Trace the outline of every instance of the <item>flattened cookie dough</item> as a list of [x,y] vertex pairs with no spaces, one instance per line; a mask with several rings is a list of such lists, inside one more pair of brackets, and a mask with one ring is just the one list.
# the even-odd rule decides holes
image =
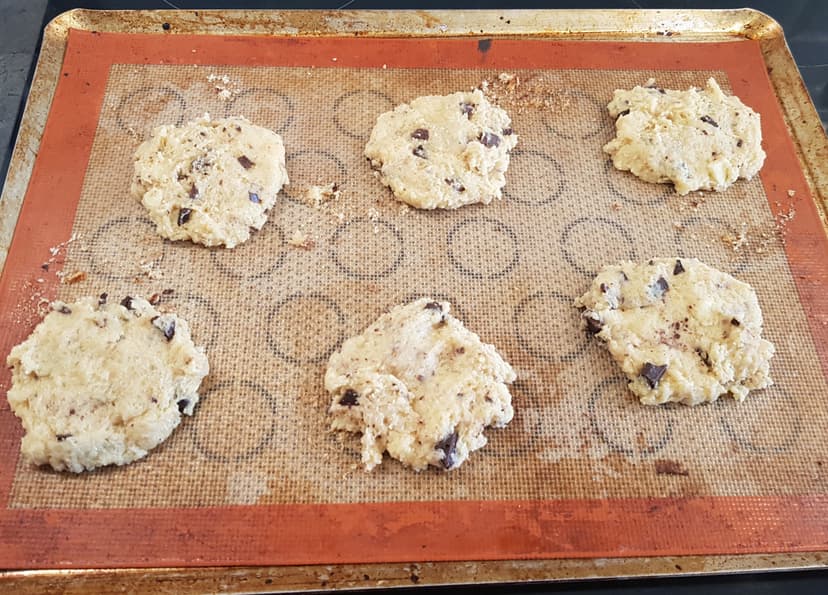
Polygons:
[[445,96],[423,96],[380,115],[365,149],[365,155],[377,170],[380,181],[390,187],[396,197],[407,204],[422,209],[455,208],[474,203],[490,203],[493,198],[501,198],[511,151],[517,143],[517,136],[512,129],[510,119],[504,110],[491,104],[479,89],[471,92],[459,92]]
[[643,180],[654,183],[673,183],[677,192],[683,195],[695,190],[710,190],[723,191],[740,178],[750,179],[760,171],[766,155],[761,146],[762,135],[759,115],[744,104],[737,96],[725,96],[714,79],[709,78],[706,88],[681,91],[656,88],[652,79],[644,86],[637,86],[631,90],[616,90],[608,108],[610,115],[616,119],[616,137],[604,147],[617,169],[631,172]]
[[152,136],[138,147],[134,159],[134,177],[131,188],[132,193],[146,208],[160,235],[171,240],[188,240],[208,246],[223,245],[230,249],[249,239],[251,228],[260,230],[267,220],[267,212],[275,203],[278,192],[288,181],[285,165],[285,151],[281,136],[269,130],[255,125],[240,117],[212,120],[207,116],[180,126],[162,126],[155,129]]
[[107,303],[104,294],[99,298],[83,298],[75,303],[53,302],[51,311],[24,342],[12,349],[7,361],[12,373],[12,386],[7,395],[12,410],[21,421],[26,433],[22,440],[21,451],[25,460],[36,465],[47,464],[59,471],[81,472],[112,464],[122,465],[144,457],[153,448],[165,440],[178,425],[182,414],[191,415],[199,397],[197,390],[209,367],[204,351],[193,344],[187,322],[174,314],[161,314],[146,301],[138,298],[126,298],[120,303]]
[[374,322],[363,334],[347,340],[339,351],[331,356],[325,376],[325,387],[334,397],[330,408],[333,429],[362,433],[362,463],[368,471],[381,463],[385,450],[392,457],[419,471],[431,465],[448,470],[459,467],[471,453],[488,443],[483,431],[487,426],[503,427],[514,417],[508,385],[516,379],[515,373],[491,345],[482,343],[480,338],[450,314],[450,304],[424,298],[405,305],[397,306]]
[[604,267],[594,280],[588,292],[576,300],[575,305],[583,310],[582,316],[586,329],[603,341],[630,381],[629,388],[645,405],[675,402],[691,405],[714,401],[726,392],[741,402],[750,391],[770,387],[769,362],[775,351],[773,344],[761,337],[763,320],[756,294],[750,286],[695,259],[659,258],[645,263],[623,262],[618,265]]

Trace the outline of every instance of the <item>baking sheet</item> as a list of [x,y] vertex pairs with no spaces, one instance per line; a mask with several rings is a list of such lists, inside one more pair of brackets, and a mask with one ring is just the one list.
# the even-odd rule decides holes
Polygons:
[[[496,50],[472,69],[406,69],[344,65],[355,56],[347,51],[324,57],[342,61],[332,68],[262,67],[112,66],[108,71],[74,230],[81,237],[68,245],[66,270],[85,270],[87,282],[57,288],[68,296],[96,283],[117,293],[180,286],[169,303],[192,318],[195,331],[219,357],[213,368],[233,379],[210,388],[225,398],[206,398],[187,438],[185,425],[147,463],[116,471],[121,481],[114,490],[108,471],[66,484],[64,478],[17,468],[9,503],[14,508],[159,507],[265,503],[309,503],[528,499],[677,498],[820,495],[824,490],[814,445],[824,422],[818,402],[805,412],[791,395],[824,393],[824,382],[804,307],[797,310],[798,292],[781,244],[790,229],[778,230],[779,217],[808,196],[802,180],[792,175],[771,192],[757,180],[698,205],[608,169],[599,149],[610,133],[600,104],[611,88],[642,82],[649,71],[580,71],[518,72],[526,86],[549,93],[553,105],[565,108],[553,114],[504,95],[521,139],[511,170],[506,202],[439,215],[407,212],[390,202],[358,155],[376,113],[424,92],[445,92],[495,77],[501,71]],[[392,465],[370,475],[352,469],[356,453],[324,434],[325,399],[318,379],[328,346],[367,325],[379,311],[424,289],[453,300],[469,326],[497,345],[524,375],[515,392],[518,417],[508,429],[491,433],[492,443],[456,475],[412,474]],[[731,402],[695,410],[643,410],[627,397],[604,353],[580,340],[567,298],[583,290],[593,269],[606,257],[642,257],[670,249],[686,256],[688,243],[707,260],[750,281],[760,291],[768,336],[792,355],[773,371],[784,392],[755,396],[753,417]],[[250,119],[284,131],[286,143],[299,149],[289,165],[293,186],[265,231],[234,256],[180,244],[162,245],[148,232],[123,249],[141,226],[140,205],[108,197],[125,195],[126,182],[113,189],[113,179],[128,179],[131,151],[151,124],[144,114],[177,118],[231,109],[237,101],[249,101]],[[332,181],[344,168],[347,178],[344,221],[300,204],[301,183]],[[682,87],[726,71],[693,67],[658,72],[660,84]],[[303,253],[283,245],[291,221],[314,231],[315,249]],[[662,456],[688,466],[689,476],[656,476],[653,461]],[[304,339],[307,321],[318,321],[318,336],[334,330],[326,350]],[[221,100],[209,75],[228,76],[231,99]],[[228,420],[244,416],[246,433],[222,436]],[[459,61],[476,62],[481,53],[473,42],[459,50]],[[315,167],[302,169],[302,151],[316,151]],[[744,222],[750,245],[732,249]],[[216,403],[211,426],[199,426],[210,402]],[[258,358],[237,361],[252,339]],[[276,321],[280,332],[244,335]],[[308,453],[321,448],[322,465],[309,464]],[[254,386],[262,371],[277,383]],[[537,330],[536,319],[551,320],[550,328]],[[151,499],[135,487],[153,485]],[[590,195],[595,203],[584,209],[582,196]],[[761,412],[774,410],[775,424]],[[312,118],[318,110],[334,118]],[[296,443],[307,449],[296,458]]]

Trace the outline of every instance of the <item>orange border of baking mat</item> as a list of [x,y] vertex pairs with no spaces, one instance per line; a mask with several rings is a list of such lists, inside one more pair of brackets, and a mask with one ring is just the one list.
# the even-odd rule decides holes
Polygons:
[[[521,501],[468,501],[250,506],[160,509],[8,509],[8,500],[19,450],[20,427],[4,399],[0,408],[0,568],[189,566],[340,563],[749,553],[828,550],[828,495],[777,497],[721,497]],[[93,141],[110,66],[115,63],[356,67],[433,68],[498,68],[684,70],[725,70],[734,91],[761,114],[768,157],[760,176],[775,216],[795,207],[799,215],[788,224],[786,251],[826,377],[828,372],[828,243],[768,78],[758,42],[742,40],[719,43],[636,43],[527,40],[428,39],[288,38],[267,37],[116,34],[72,30],[69,35],[64,64],[0,286],[0,354],[22,340],[38,320],[31,312],[20,323],[20,304],[35,279],[48,246],[69,237]],[[0,386],[9,387],[10,372],[0,371]],[[55,296],[55,285],[42,288]]]

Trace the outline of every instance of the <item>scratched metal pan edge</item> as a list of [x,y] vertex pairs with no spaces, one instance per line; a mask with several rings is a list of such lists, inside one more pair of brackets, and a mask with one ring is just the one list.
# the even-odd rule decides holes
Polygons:
[[[168,33],[281,35],[438,37],[483,36],[582,40],[717,41],[738,37],[758,40],[806,179],[821,208],[825,226],[828,194],[828,140],[777,22],[755,10],[679,11],[612,10],[608,11],[476,11],[468,15],[451,11],[141,11],[136,12],[75,10],[59,15],[47,26],[0,202],[0,264],[5,256],[36,156],[61,67],[70,29],[141,33],[161,33],[163,23],[169,23]],[[128,585],[133,592],[156,592],[162,584],[180,593],[220,590],[231,592],[443,585],[450,585],[624,577],[644,577],[730,573],[766,570],[821,568],[828,565],[825,553],[686,556],[649,558],[573,559],[354,565],[128,569],[110,570],[45,570],[0,572],[0,585],[18,593],[31,593],[65,587],[70,580],[74,592],[91,592]]]

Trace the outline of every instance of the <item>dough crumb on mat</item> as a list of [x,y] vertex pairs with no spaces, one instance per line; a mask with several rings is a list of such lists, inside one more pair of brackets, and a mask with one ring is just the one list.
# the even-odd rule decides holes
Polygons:
[[390,188],[400,201],[421,209],[453,209],[473,203],[489,203],[495,198],[501,198],[511,151],[517,143],[517,136],[511,127],[511,120],[505,111],[491,104],[479,89],[442,96],[423,96],[379,116],[365,149],[365,155],[377,171],[381,182]]
[[673,183],[677,192],[683,196],[694,190],[725,190],[739,178],[750,179],[760,171],[766,155],[761,146],[762,137],[760,116],[735,96],[726,96],[711,77],[704,89],[691,88],[687,91],[666,90],[656,87],[653,78],[644,86],[637,86],[630,90],[616,90],[613,99],[607,106],[611,116],[616,119],[616,137],[604,146],[604,151],[611,155],[614,166],[621,171],[630,171],[643,180],[654,183]]
[[714,401],[727,393],[740,402],[753,390],[770,387],[769,362],[775,351],[773,344],[761,337],[763,320],[756,294],[750,286],[695,259],[685,258],[657,258],[645,263],[626,262],[604,267],[594,280],[588,292],[575,301],[575,306],[582,309],[582,320],[587,331],[602,340],[629,380],[629,388],[645,405],[675,402],[691,405]]
[[13,348],[7,360],[13,384],[7,395],[12,410],[21,421],[26,433],[22,440],[21,451],[25,460],[36,465],[48,464],[57,471],[81,472],[112,464],[123,465],[141,458],[167,438],[180,422],[182,414],[191,415],[199,397],[197,389],[210,368],[203,349],[193,345],[187,321],[171,313],[162,314],[144,299],[127,297],[119,303],[108,301],[106,293],[97,298],[82,298],[75,303],[53,302],[50,311],[24,342]]
[[200,119],[180,126],[161,126],[155,129],[151,137],[139,146],[134,156],[134,176],[130,192],[143,204],[160,235],[171,240],[188,240],[208,246],[224,245],[230,249],[249,239],[251,229],[260,230],[267,220],[267,211],[275,204],[277,195],[288,179],[285,163],[285,151],[281,136],[269,130],[255,125],[240,117],[212,120],[206,115]]
[[333,429],[362,433],[362,464],[368,472],[382,462],[384,452],[418,471],[431,465],[448,470],[458,468],[476,450],[488,443],[483,431],[487,426],[503,427],[513,418],[511,398],[507,385],[516,379],[515,372],[491,345],[482,343],[479,337],[451,315],[449,303],[423,298],[407,304],[397,306],[374,322],[363,334],[348,339],[329,361],[325,376],[325,387],[333,396],[330,408]]

